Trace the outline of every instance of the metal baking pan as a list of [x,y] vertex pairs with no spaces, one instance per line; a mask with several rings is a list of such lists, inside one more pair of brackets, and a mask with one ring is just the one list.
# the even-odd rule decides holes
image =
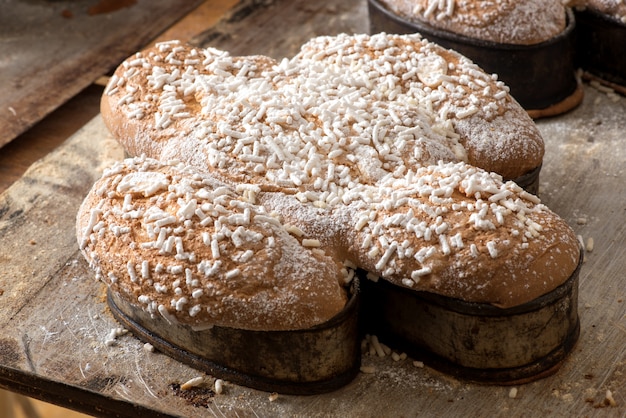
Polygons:
[[621,93],[626,95],[626,55],[624,51],[626,44],[626,25],[613,18],[601,14],[593,10],[587,9],[582,11],[576,10],[575,15],[577,21],[576,36],[576,63],[580,68],[606,82]]
[[519,384],[535,380],[554,373],[575,345],[580,331],[578,312],[578,279],[583,250],[577,268],[566,282],[554,290],[530,302],[512,308],[502,309],[489,304],[471,303],[430,293],[415,291],[393,285],[383,279],[374,282],[364,279],[362,284],[365,332],[377,335],[379,339],[395,349],[400,350],[436,369],[462,379],[491,384]]
[[360,370],[360,343],[358,323],[360,292],[358,278],[352,284],[352,294],[344,309],[331,320],[309,329],[289,331],[253,331],[215,326],[204,330],[195,330],[186,325],[170,323],[160,315],[153,317],[139,306],[128,302],[114,292],[108,291],[107,296],[108,305],[115,319],[142,341],[149,342],[158,350],[175,359],[211,375],[233,383],[264,391],[298,395],[310,395],[333,391],[350,382]]
[[552,116],[571,110],[581,102],[583,97],[582,85],[576,76],[574,60],[574,32],[576,23],[573,11],[567,10],[567,26],[561,34],[547,41],[532,45],[505,44],[475,39],[435,28],[427,24],[406,19],[388,10],[377,0],[368,0],[371,33],[383,32],[400,34],[419,33],[425,38],[446,48],[455,50],[470,59],[488,73],[496,73],[501,81],[509,86],[511,94],[529,114],[533,118]]
[[[539,191],[539,177],[542,166],[541,165],[519,177],[515,179],[512,179],[515,183],[521,187],[529,193],[537,195]],[[505,181],[508,179],[504,179]]]

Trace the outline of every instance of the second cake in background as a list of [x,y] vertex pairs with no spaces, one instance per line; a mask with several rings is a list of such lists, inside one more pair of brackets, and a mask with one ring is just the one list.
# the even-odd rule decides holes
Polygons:
[[455,50],[468,57],[489,73],[494,73],[510,87],[513,96],[533,118],[558,115],[572,109],[580,103],[583,93],[575,74],[573,37],[575,26],[574,14],[558,0],[542,1],[514,1],[402,0],[369,0],[370,29],[372,33],[382,32],[395,33],[419,33],[431,41]]

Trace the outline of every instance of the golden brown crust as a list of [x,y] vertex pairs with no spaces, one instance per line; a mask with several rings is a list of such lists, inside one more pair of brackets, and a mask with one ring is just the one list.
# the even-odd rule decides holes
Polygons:
[[[423,64],[417,66],[417,78],[421,83],[419,93],[411,92],[415,87],[415,80],[402,70],[393,73],[400,81],[401,88],[406,95],[419,103],[416,107],[421,111],[432,109],[435,113],[433,125],[450,122],[466,154],[462,160],[488,171],[496,172],[506,179],[515,179],[542,165],[544,151],[543,140],[534,123],[527,113],[508,93],[508,88],[494,77],[485,73],[465,57],[455,52],[425,41],[417,42],[415,37],[382,34],[383,42],[374,38],[365,39],[330,37],[318,37],[305,44],[297,57],[303,60],[320,61],[337,65],[338,56],[363,55],[363,65],[379,66],[381,58],[393,64],[409,51],[415,51]],[[353,67],[355,59],[340,61]],[[406,103],[406,99],[402,96],[397,102]]]
[[311,236],[316,236],[335,257],[367,271],[375,278],[379,276],[397,285],[438,294],[470,302],[486,303],[507,308],[528,302],[554,289],[570,277],[578,265],[580,251],[576,236],[564,221],[539,202],[537,197],[529,194],[512,182],[502,183],[499,177],[463,163],[448,163],[418,169],[411,178],[380,183],[377,187],[366,187],[344,197],[345,204],[323,211],[297,198],[280,194],[260,195],[260,200],[268,209],[281,213],[286,221],[297,226]]
[[499,43],[530,45],[539,43],[557,36],[565,29],[566,23],[565,7],[561,0],[484,0],[480,1],[450,0],[443,1],[435,0],[378,0],[393,12],[408,19],[425,23],[433,27],[472,38]]
[[621,0],[580,0],[575,3],[581,7],[585,7],[598,13],[610,17],[620,23],[626,24],[626,4]]
[[318,249],[307,248],[301,244],[303,238],[290,235],[279,220],[247,200],[253,195],[235,192],[232,187],[183,167],[164,164],[148,159],[133,159],[120,163],[109,169],[94,185],[78,212],[76,229],[82,252],[103,281],[127,300],[155,315],[162,315],[169,320],[200,327],[214,325],[256,330],[297,329],[308,328],[328,320],[340,311],[346,303],[346,292],[343,288],[343,266]]
[[[223,292],[190,307],[190,300],[150,293],[132,279],[140,266],[160,263],[148,257],[121,264],[119,256],[162,249],[165,242],[154,229],[150,238],[113,251],[127,237],[139,238],[146,225],[129,224],[130,236],[112,236],[98,224],[102,204],[123,205],[127,195],[106,182],[121,181],[110,171],[86,199],[78,219],[77,232],[85,255],[106,279],[110,271],[115,275],[107,284],[146,309],[197,325],[218,324],[255,329],[307,327],[337,313],[346,301],[339,282],[351,279],[350,269],[360,267],[395,284],[468,301],[509,307],[525,303],[565,282],[576,268],[579,251],[573,232],[561,219],[512,182],[503,182],[501,177],[516,178],[542,164],[543,142],[534,123],[509,94],[505,86],[460,55],[424,41],[417,35],[394,35],[317,37],[304,45],[297,57],[278,63],[266,57],[231,57],[224,51],[195,49],[175,42],[163,43],[130,58],[117,69],[102,98],[102,115],[109,129],[131,154],[157,158],[132,160],[115,169],[129,174],[143,172],[142,163],[154,166],[151,170],[166,173],[178,170],[177,183],[190,185],[199,177],[214,185],[223,182],[255,199],[232,198],[253,213],[273,214],[296,238],[270,225],[258,233],[275,236],[291,253],[260,253],[254,265],[263,265],[272,280],[283,280],[270,291],[242,265],[235,276],[226,273],[238,269],[228,262],[219,278],[207,280]],[[186,218],[180,231],[181,252],[209,258],[214,230],[205,230],[201,241]],[[296,301],[295,323],[285,319],[286,300]],[[301,263],[312,266],[297,290],[289,280],[302,276]],[[248,250],[243,248],[224,248],[224,257]],[[164,279],[171,289],[181,268]],[[282,274],[271,274],[279,259],[291,262],[280,262]],[[168,209],[172,216],[190,201],[186,197],[176,210]],[[184,167],[167,165],[168,160],[182,161]],[[164,207],[162,202],[143,202],[148,206]],[[185,267],[205,272],[207,265]],[[172,190],[157,193],[163,200]],[[115,217],[105,221],[118,225]],[[319,278],[312,271],[324,271]]]
[[198,326],[215,325],[254,329],[293,329],[315,325],[339,313],[345,302],[345,293],[340,287],[351,279],[350,269],[360,268],[397,285],[471,302],[486,303],[505,308],[526,303],[556,288],[571,276],[579,260],[578,241],[568,225],[513,182],[502,183],[499,177],[463,163],[450,163],[422,168],[403,181],[395,179],[349,192],[337,204],[321,207],[301,194],[260,191],[255,185],[239,184],[239,194],[211,176],[181,165],[173,166],[148,159],[133,159],[113,167],[95,185],[78,212],[77,233],[81,249],[99,275],[112,289],[150,312]]
[[[544,152],[543,140],[532,120],[508,92],[508,88],[460,55],[423,40],[417,35],[379,35],[363,35],[314,38],[303,46],[301,52],[291,60],[278,63],[266,57],[231,57],[223,51],[197,49],[176,43],[161,44],[128,59],[115,73],[102,99],[102,114],[108,127],[132,155],[144,154],[159,159],[181,158],[196,167],[225,174],[234,181],[252,181],[259,184],[275,185],[279,181],[281,187],[310,187],[315,176],[309,175],[295,182],[281,170],[285,156],[273,148],[303,148],[316,141],[316,158],[326,158],[324,148],[337,148],[335,136],[344,136],[341,157],[350,153],[359,160],[379,158],[376,170],[350,170],[350,176],[373,182],[392,171],[381,156],[380,146],[395,159],[401,159],[407,168],[445,161],[465,161],[513,180],[540,166]],[[237,148],[227,142],[243,136],[259,144],[254,158],[241,153],[251,153],[253,146]],[[262,162],[276,161],[277,165],[259,164],[257,158]],[[355,143],[362,155],[352,153]],[[335,164],[343,163],[340,157],[332,159]],[[396,147],[402,138],[403,150]],[[380,138],[381,145],[370,140]]]

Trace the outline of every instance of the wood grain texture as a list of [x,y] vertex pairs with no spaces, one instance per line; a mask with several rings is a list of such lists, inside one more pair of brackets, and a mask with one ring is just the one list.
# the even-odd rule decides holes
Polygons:
[[[0,363],[36,379],[41,385],[38,394],[46,399],[44,388],[57,381],[69,385],[75,400],[86,399],[82,404],[73,403],[71,407],[89,408],[95,392],[104,406],[115,400],[152,408],[164,414],[191,416],[275,415],[279,414],[317,416],[383,416],[391,411],[410,416],[429,411],[428,416],[479,415],[512,416],[556,415],[561,416],[621,416],[624,412],[626,384],[626,297],[621,277],[626,261],[624,214],[625,155],[620,143],[626,99],[615,101],[587,86],[584,105],[566,116],[538,122],[548,146],[541,186],[542,200],[567,220],[584,239],[593,237],[596,243],[581,272],[580,299],[582,330],[579,343],[557,375],[519,387],[516,399],[509,398],[510,387],[476,385],[454,379],[428,368],[415,367],[410,360],[395,362],[388,358],[364,357],[363,364],[374,368],[374,374],[361,374],[348,386],[330,394],[308,397],[281,396],[271,403],[268,394],[228,384],[225,394],[212,397],[206,388],[197,389],[193,403],[180,397],[173,387],[201,374],[160,354],[144,351],[143,343],[128,335],[119,338],[114,346],[104,344],[110,329],[117,327],[104,302],[104,286],[96,282],[77,250],[73,229],[74,215],[83,195],[106,161],[122,157],[118,144],[110,140],[99,117],[32,169],[2,197],[0,231],[5,246],[0,254],[3,259],[11,258],[10,269],[3,269],[0,286],[4,291],[0,313],[3,325],[0,352]],[[612,392],[619,406],[613,408],[604,404],[607,389]],[[75,166],[66,162],[80,156]],[[208,387],[214,379],[205,375]]]
[[301,45],[313,37],[343,33],[368,33],[369,25],[366,2],[354,0],[342,1],[323,1],[243,0],[236,5],[214,26],[190,39],[191,44],[204,47],[213,47],[228,51],[233,55],[265,55],[278,60],[284,57],[291,57],[299,51]]
[[[626,288],[623,277],[626,266],[626,150],[626,97],[608,95],[585,84],[585,97],[581,106],[566,115],[537,121],[547,146],[539,193],[543,202],[569,222],[584,241],[594,238],[594,251],[587,253],[580,277],[580,299],[581,335],[577,346],[555,375],[518,387],[516,397],[511,397],[511,387],[480,385],[452,378],[427,367],[416,367],[411,359],[395,362],[389,357],[364,356],[362,363],[374,373],[361,373],[350,385],[329,394],[302,397],[281,395],[270,401],[270,394],[226,383],[224,394],[216,395],[210,391],[214,379],[159,353],[145,351],[143,343],[129,334],[117,338],[112,346],[105,343],[111,329],[118,327],[104,301],[104,286],[93,279],[93,274],[80,255],[75,241],[74,218],[79,204],[106,162],[122,158],[122,150],[109,136],[99,116],[27,171],[0,199],[0,386],[96,415],[121,416],[250,417],[254,416],[371,417],[377,416],[626,417]],[[328,0],[313,5],[300,1],[241,2],[225,19],[193,42],[230,49],[238,55],[253,51],[280,56],[291,55],[304,36],[333,32],[335,27],[367,29],[364,3],[354,0],[339,3]],[[204,385],[183,394],[175,388],[195,376],[204,376]],[[608,405],[607,391],[611,392],[617,406]],[[279,22],[283,22],[284,36],[277,37]],[[338,14],[329,20],[326,7]]]
[[167,41],[175,39],[187,42],[200,33],[213,26],[222,19],[223,15],[233,8],[240,0],[205,0],[198,7],[156,38],[154,42]]
[[0,146],[9,142],[118,64],[125,58],[140,48],[199,4],[201,0],[182,0],[175,2],[167,0],[156,0],[128,3],[130,7],[105,9],[100,12],[91,9],[97,2],[85,0],[75,1],[21,1],[12,0],[3,2],[0,17],[0,54],[2,58],[2,70],[0,74],[0,85],[4,88],[0,100]]
[[0,389],[0,415],[4,418],[87,418],[87,415],[52,404],[25,397],[21,395]]
[[30,165],[51,152],[98,114],[100,107],[100,98],[105,87],[95,85],[91,85],[72,98],[31,128],[0,149],[0,194],[23,175]]

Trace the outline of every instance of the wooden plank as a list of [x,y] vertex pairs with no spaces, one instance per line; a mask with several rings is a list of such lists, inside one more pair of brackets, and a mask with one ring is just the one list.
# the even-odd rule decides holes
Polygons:
[[[585,416],[602,416],[607,412],[603,403],[606,391],[610,389],[623,408],[626,385],[626,302],[620,274],[626,263],[626,250],[623,245],[626,228],[619,220],[626,208],[623,192],[625,153],[619,148],[621,116],[626,109],[626,98],[613,102],[604,94],[587,87],[584,105],[570,114],[538,123],[546,139],[548,151],[541,183],[543,201],[570,222],[582,237],[595,237],[596,244],[581,273],[580,302],[582,329],[580,342],[559,373],[543,380],[519,387],[517,399],[508,398],[510,388],[476,385],[456,380],[427,368],[417,368],[409,361],[395,363],[389,358],[364,357],[364,365],[375,367],[377,373],[360,375],[351,385],[330,394],[311,397],[280,396],[277,402],[270,402],[266,393],[229,385],[226,394],[208,399],[207,407],[196,407],[178,396],[170,387],[200,374],[160,354],[145,352],[140,342],[129,335],[120,338],[115,346],[105,345],[107,335],[116,325],[103,301],[103,286],[93,281],[91,273],[77,251],[73,228],[74,215],[83,195],[106,161],[121,157],[119,146],[108,138],[100,118],[94,120],[56,152],[35,166],[2,197],[3,219],[1,226],[3,241],[12,245],[1,253],[3,257],[13,257],[8,271],[4,269],[0,287],[5,289],[0,321],[6,324],[0,344],[1,361],[26,373],[34,373],[43,387],[59,381],[75,388],[78,401],[94,391],[101,394],[103,402],[128,400],[163,413],[196,416],[209,413],[217,416],[226,411],[243,415],[303,414],[312,415],[340,414],[348,416],[383,415],[390,410],[409,415],[428,410],[441,416],[464,413],[475,416],[487,410],[498,416],[518,410],[546,414],[556,411],[576,417],[581,410]],[[76,165],[67,164],[79,156]]]
[[7,143],[118,64],[123,59],[140,48],[199,4],[201,0],[182,0],[174,2],[168,0],[95,2],[90,0],[31,2],[9,0],[4,2],[0,16],[0,54],[3,58],[0,79],[3,93],[0,97],[0,146]]
[[[363,357],[363,365],[373,367],[375,373],[361,374],[345,387],[329,394],[304,397],[282,395],[270,402],[269,394],[230,384],[222,395],[212,395],[205,386],[192,391],[186,400],[173,386],[202,374],[163,355],[146,351],[142,343],[129,334],[119,337],[114,345],[105,344],[110,330],[118,326],[104,304],[104,286],[93,280],[93,274],[79,254],[74,236],[74,216],[82,198],[107,161],[122,158],[121,148],[111,140],[98,116],[54,152],[31,168],[16,184],[0,196],[0,310],[0,387],[21,391],[91,413],[111,403],[128,407],[128,415],[133,414],[132,405],[166,415],[194,417],[205,416],[576,416],[595,417],[626,415],[626,290],[621,280],[626,266],[626,185],[626,149],[623,145],[626,98],[608,95],[586,85],[583,105],[568,114],[537,122],[547,144],[539,194],[545,204],[566,219],[583,239],[594,238],[594,251],[588,253],[580,275],[581,340],[556,375],[518,387],[516,397],[510,397],[511,387],[479,385],[452,378],[427,367],[416,367],[410,359],[394,363],[391,358]],[[244,35],[246,27],[256,28],[282,21],[306,27],[307,18],[291,16],[297,13],[311,13],[300,1],[292,8],[284,2],[264,2],[240,20],[223,21],[215,27],[241,34],[220,40],[217,45],[233,44],[234,53],[247,53],[249,41],[277,55],[292,55],[292,41],[274,38],[276,31],[255,29],[258,39]],[[359,2],[352,0],[336,6],[351,14]],[[604,398],[610,390],[618,406],[609,406]],[[330,0],[311,6],[317,8],[334,3]],[[54,392],[50,389],[60,386],[68,392]],[[209,387],[213,377],[204,376]]]
[[[115,147],[117,143],[110,139],[103,138],[99,141],[67,142],[55,151],[31,166],[20,180],[0,196],[0,236],[4,244],[0,256],[3,266],[0,276],[0,286],[4,303],[0,315],[0,322],[6,323],[62,268],[70,253],[75,251],[74,217],[79,204],[101,171],[102,165],[115,159],[123,158],[123,152]],[[79,138],[101,135],[105,129],[104,125],[89,124],[77,134]]]
[[241,0],[205,0],[201,5],[196,8],[193,12],[187,15],[173,26],[161,34],[154,42],[167,41],[175,39],[187,42],[195,36],[209,28],[213,27],[221,18],[237,4]]
[[319,1],[315,2],[267,0],[244,0],[239,2],[217,25],[194,37],[189,41],[196,46],[213,47],[228,51],[233,55],[265,55],[277,59],[294,56],[299,50],[301,45],[313,37],[343,33],[368,33],[369,25],[366,1],[349,0],[339,2],[333,1]]
[[0,193],[4,191],[22,176],[29,166],[52,151],[69,137],[81,128],[99,113],[99,103],[104,87],[93,84],[88,87],[80,93],[69,100],[49,115],[0,149]]

